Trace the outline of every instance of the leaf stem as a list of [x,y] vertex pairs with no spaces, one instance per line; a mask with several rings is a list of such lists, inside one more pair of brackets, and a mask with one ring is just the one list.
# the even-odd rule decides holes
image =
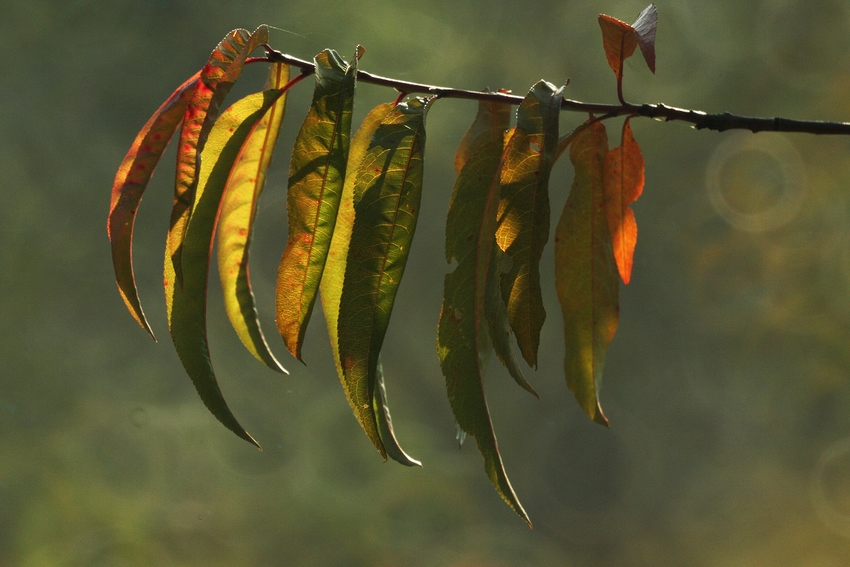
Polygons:
[[[728,112],[712,114],[697,110],[682,109],[662,104],[633,104],[625,102],[618,104],[590,103],[568,99],[564,99],[561,108],[565,111],[599,114],[611,117],[630,115],[666,121],[679,121],[689,123],[697,130],[712,130],[720,132],[735,129],[749,130],[753,132],[770,131],[805,133],[820,135],[850,135],[850,123],[814,120],[800,120],[778,117],[773,118],[740,116]],[[406,94],[422,93],[444,98],[453,98],[497,102],[519,105],[524,97],[500,92],[485,92],[436,86],[394,79],[358,70],[358,81],[389,87]],[[283,53],[266,46],[268,56],[248,59],[247,63],[262,62],[281,62],[300,68],[304,75],[316,72],[313,63]]]

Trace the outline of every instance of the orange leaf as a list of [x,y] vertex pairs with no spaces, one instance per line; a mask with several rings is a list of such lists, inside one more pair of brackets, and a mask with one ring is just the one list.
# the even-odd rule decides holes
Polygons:
[[633,261],[633,256],[637,238],[637,227],[635,217],[630,205],[641,195],[644,185],[644,162],[639,146],[634,138],[627,119],[623,125],[622,142],[620,146],[606,152],[604,160],[604,169],[603,178],[606,214],[612,241],[614,255],[621,278],[625,284],[629,284]]
[[199,79],[199,71],[176,89],[151,117],[139,133],[119,167],[113,186],[107,227],[112,249],[113,264],[120,293],[132,315],[141,326],[153,337],[153,333],[146,319],[140,303],[134,277],[132,257],[132,241],[135,217],[144,192],[165,149],[182,119],[186,107]]
[[604,48],[609,65],[619,79],[622,75],[623,69],[623,61],[633,54],[638,44],[638,37],[634,27],[610,16],[600,14],[598,20],[602,32]]

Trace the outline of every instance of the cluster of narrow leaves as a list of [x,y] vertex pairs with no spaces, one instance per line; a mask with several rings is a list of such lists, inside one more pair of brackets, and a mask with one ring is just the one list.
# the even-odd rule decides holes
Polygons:
[[[643,189],[643,159],[626,118],[619,146],[609,150],[603,117],[591,117],[572,132],[559,138],[559,118],[564,90],[542,80],[532,87],[517,110],[514,128],[509,104],[483,101],[455,156],[456,179],[446,224],[446,259],[457,264],[446,277],[437,335],[437,349],[460,439],[474,436],[494,488],[516,513],[531,524],[509,481],[500,456],[483,386],[486,354],[492,350],[520,387],[538,396],[524,376],[513,343],[529,367],[536,368],[541,329],[545,318],[538,267],[550,233],[549,177],[554,163],[568,149],[576,173],[555,234],[556,286],[564,320],[566,381],[583,409],[597,422],[608,425],[598,398],[604,356],[617,328],[619,279],[628,284],[638,229],[630,206]],[[329,49],[314,58],[315,87],[312,102],[292,150],[287,193],[288,241],[279,267],[276,296],[276,324],[286,347],[298,361],[317,297],[321,298],[337,371],[354,414],[379,453],[408,466],[420,465],[399,446],[392,426],[380,353],[416,228],[422,191],[426,114],[436,98],[403,97],[373,108],[352,137],[352,114],[362,46],[349,63]],[[277,372],[287,373],[272,353],[260,327],[248,270],[248,253],[258,203],[284,115],[287,91],[309,74],[303,71],[291,79],[289,65],[271,62],[266,87],[220,111],[224,99],[257,48],[268,46],[268,28],[262,25],[252,33],[238,28],[218,44],[204,67],[174,91],[143,127],[119,168],[113,187],[108,227],[118,288],[133,317],[153,337],[141,306],[133,275],[132,239],[135,216],[144,191],[168,142],[180,127],[173,210],[166,243],[164,282],[169,329],[176,350],[206,407],[229,430],[260,447],[232,415],[220,391],[210,359],[206,327],[207,286],[214,242],[227,315],[242,343],[259,360]],[[639,46],[654,71],[655,7],[650,5],[632,26],[600,15],[605,52],[621,86],[623,60]]]

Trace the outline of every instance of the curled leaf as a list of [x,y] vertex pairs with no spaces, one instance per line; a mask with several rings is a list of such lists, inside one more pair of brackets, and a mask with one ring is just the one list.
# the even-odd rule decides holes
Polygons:
[[358,169],[354,184],[355,215],[351,235],[340,302],[338,325],[339,354],[347,397],[360,423],[378,451],[386,458],[386,452],[378,430],[373,404],[378,358],[388,325],[398,287],[403,274],[415,230],[421,196],[425,137],[424,118],[433,98],[415,98],[398,104],[381,122]]
[[641,50],[643,56],[650,70],[655,74],[655,46],[657,23],[657,7],[653,4],[651,4],[641,12],[636,20],[632,25],[637,37],[638,44]]
[[169,312],[169,326],[176,351],[202,400],[217,419],[238,436],[258,446],[257,442],[241,427],[226,404],[218,385],[210,359],[206,328],[206,299],[210,257],[220,203],[231,171],[244,143],[258,122],[283,93],[279,90],[267,90],[241,99],[225,111],[214,124],[203,152],[192,216],[189,220],[183,245],[183,286],[172,286],[172,308]]
[[268,28],[263,24],[252,34],[243,29],[232,30],[214,49],[202,71],[185,112],[178,145],[174,200],[166,245],[164,273],[164,285],[166,289],[166,307],[169,314],[172,307],[171,298],[173,294],[170,288],[182,280],[182,247],[187,224],[192,208],[197,187],[200,163],[198,159],[224,99],[241,73],[245,61],[250,53],[262,44],[268,42]]
[[619,314],[619,282],[604,205],[603,169],[607,146],[607,137],[604,125],[596,122],[579,133],[570,146],[570,157],[575,169],[574,181],[556,230],[555,239],[555,258],[556,288],[563,315],[565,344],[565,373],[568,386],[585,412],[596,422],[605,425],[609,424],[598,401],[605,356],[618,324]]
[[634,138],[627,118],[623,126],[621,145],[606,152],[604,160],[604,185],[605,207],[615,260],[621,277],[625,284],[629,284],[633,262],[633,258],[637,237],[637,226],[634,214],[630,206],[642,193],[644,185],[644,161],[639,147]]
[[291,160],[287,203],[289,234],[287,245],[279,265],[276,296],[276,320],[278,329],[287,347],[294,356],[300,360],[304,336],[313,308],[332,239],[344,183],[350,139],[351,118],[357,68],[357,56],[349,66],[335,51],[326,50],[315,57],[316,83],[311,107],[297,137]]
[[182,119],[187,105],[200,76],[199,71],[178,87],[150,118],[138,134],[118,169],[113,185],[107,227],[112,250],[113,264],[119,291],[129,311],[140,325],[154,338],[153,333],[141,306],[135,281],[132,256],[132,243],[135,217],[143,194],[164,151]]
[[242,342],[253,355],[272,369],[283,373],[287,373],[271,352],[263,335],[258,318],[248,269],[249,249],[259,198],[265,184],[266,172],[269,166],[285,110],[286,94],[290,72],[289,66],[281,64],[272,64],[266,89],[280,89],[284,92],[257,122],[249,134],[239,152],[229,176],[220,209],[217,233],[219,271],[225,306],[231,324]]

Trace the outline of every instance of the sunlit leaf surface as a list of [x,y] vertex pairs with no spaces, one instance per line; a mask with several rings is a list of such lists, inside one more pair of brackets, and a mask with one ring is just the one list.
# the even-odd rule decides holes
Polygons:
[[536,367],[540,333],[546,315],[540,286],[539,263],[549,236],[550,214],[548,183],[558,140],[558,122],[563,91],[544,81],[540,81],[530,90],[517,112],[517,125],[507,144],[501,175],[502,191],[498,214],[497,242],[511,259],[511,269],[503,275],[501,284],[510,322],[523,356],[530,366]]
[[496,220],[500,191],[500,167],[503,150],[504,130],[509,124],[503,108],[482,101],[476,120],[461,145],[462,157],[455,162],[462,167],[453,191],[446,226],[446,258],[448,262],[457,261],[456,269],[445,277],[443,302],[438,328],[437,349],[446,383],[448,397],[459,428],[475,438],[484,460],[486,473],[499,494],[517,514],[530,524],[529,519],[518,499],[505,472],[492,424],[483,386],[484,367],[481,355],[490,342],[487,313],[488,295],[501,301],[497,283],[498,270],[494,269]]
[[[265,184],[266,172],[270,163],[285,110],[285,92],[266,112],[253,128],[241,149],[228,179],[221,205],[217,232],[218,254],[218,264],[225,306],[230,322],[242,342],[255,357],[274,370],[287,373],[270,351],[262,332],[258,318],[248,269],[249,249],[259,197]],[[289,66],[281,64],[272,64],[266,89],[282,89],[288,84],[290,73]]]
[[433,99],[415,98],[398,104],[384,119],[372,138],[369,148],[359,166],[354,185],[355,215],[347,258],[339,314],[339,355],[345,381],[344,386],[354,412],[370,439],[382,455],[386,454],[376,423],[373,404],[378,358],[388,325],[398,287],[404,271],[416,225],[421,195],[425,138],[424,116]]
[[202,71],[185,112],[178,145],[174,200],[167,238],[164,271],[164,286],[166,290],[166,308],[169,314],[172,308],[173,285],[182,281],[182,246],[186,228],[193,204],[198,181],[199,156],[224,99],[241,73],[245,61],[249,54],[262,44],[268,42],[268,28],[263,24],[252,34],[243,29],[232,30],[214,49]]
[[289,234],[287,245],[279,266],[276,297],[277,327],[287,347],[294,356],[300,360],[304,335],[311,315],[334,230],[344,182],[349,145],[357,62],[357,58],[349,65],[334,51],[326,50],[315,56],[316,83],[311,107],[297,137],[291,160],[287,206]]
[[[339,358],[338,324],[339,304],[342,291],[348,250],[354,219],[354,183],[359,165],[368,149],[373,135],[384,119],[394,108],[394,104],[380,104],[369,113],[356,133],[352,138],[349,153],[344,186],[335,228],[320,286],[320,295],[337,372],[341,382],[345,386],[345,378]],[[383,371],[379,360],[376,375],[377,384],[373,398],[374,409],[379,435],[388,456],[400,463],[409,466],[421,465],[420,462],[408,456],[400,446],[395,436],[387,405]]]
[[634,251],[637,239],[637,226],[634,214],[630,206],[642,193],[644,185],[644,161],[639,147],[633,136],[628,119],[623,126],[621,145],[606,152],[604,163],[604,183],[605,207],[609,230],[611,235],[614,255],[621,278],[626,285],[630,282]]
[[253,443],[258,444],[238,423],[225,402],[218,385],[210,359],[206,330],[206,299],[210,256],[220,202],[233,165],[245,141],[257,123],[282,94],[281,90],[269,90],[246,97],[227,109],[214,124],[203,152],[193,212],[188,224],[183,249],[183,286],[173,286],[173,305],[169,315],[169,326],[176,351],[204,403],[217,419],[239,436]]
[[610,16],[600,14],[598,20],[602,32],[604,49],[608,63],[618,78],[622,76],[624,60],[633,54],[638,44],[638,39],[634,29],[631,25]]
[[570,157],[575,169],[574,181],[556,230],[555,249],[556,289],[563,313],[565,345],[565,373],[568,386],[585,412],[598,423],[609,424],[598,401],[605,355],[617,328],[619,316],[619,282],[604,205],[603,167],[607,148],[606,128],[598,122],[583,130],[570,145]]
[[636,20],[632,25],[636,33],[638,44],[641,50],[643,56],[650,70],[655,74],[655,46],[657,23],[657,10],[655,4],[651,4],[641,12]]
[[140,131],[120,165],[114,181],[107,227],[112,249],[113,264],[119,291],[130,312],[140,325],[153,337],[153,333],[146,319],[140,303],[134,276],[132,256],[132,242],[135,218],[141,199],[161,156],[181,121],[187,105],[200,76],[199,71],[176,89],[172,94],[156,111]]

